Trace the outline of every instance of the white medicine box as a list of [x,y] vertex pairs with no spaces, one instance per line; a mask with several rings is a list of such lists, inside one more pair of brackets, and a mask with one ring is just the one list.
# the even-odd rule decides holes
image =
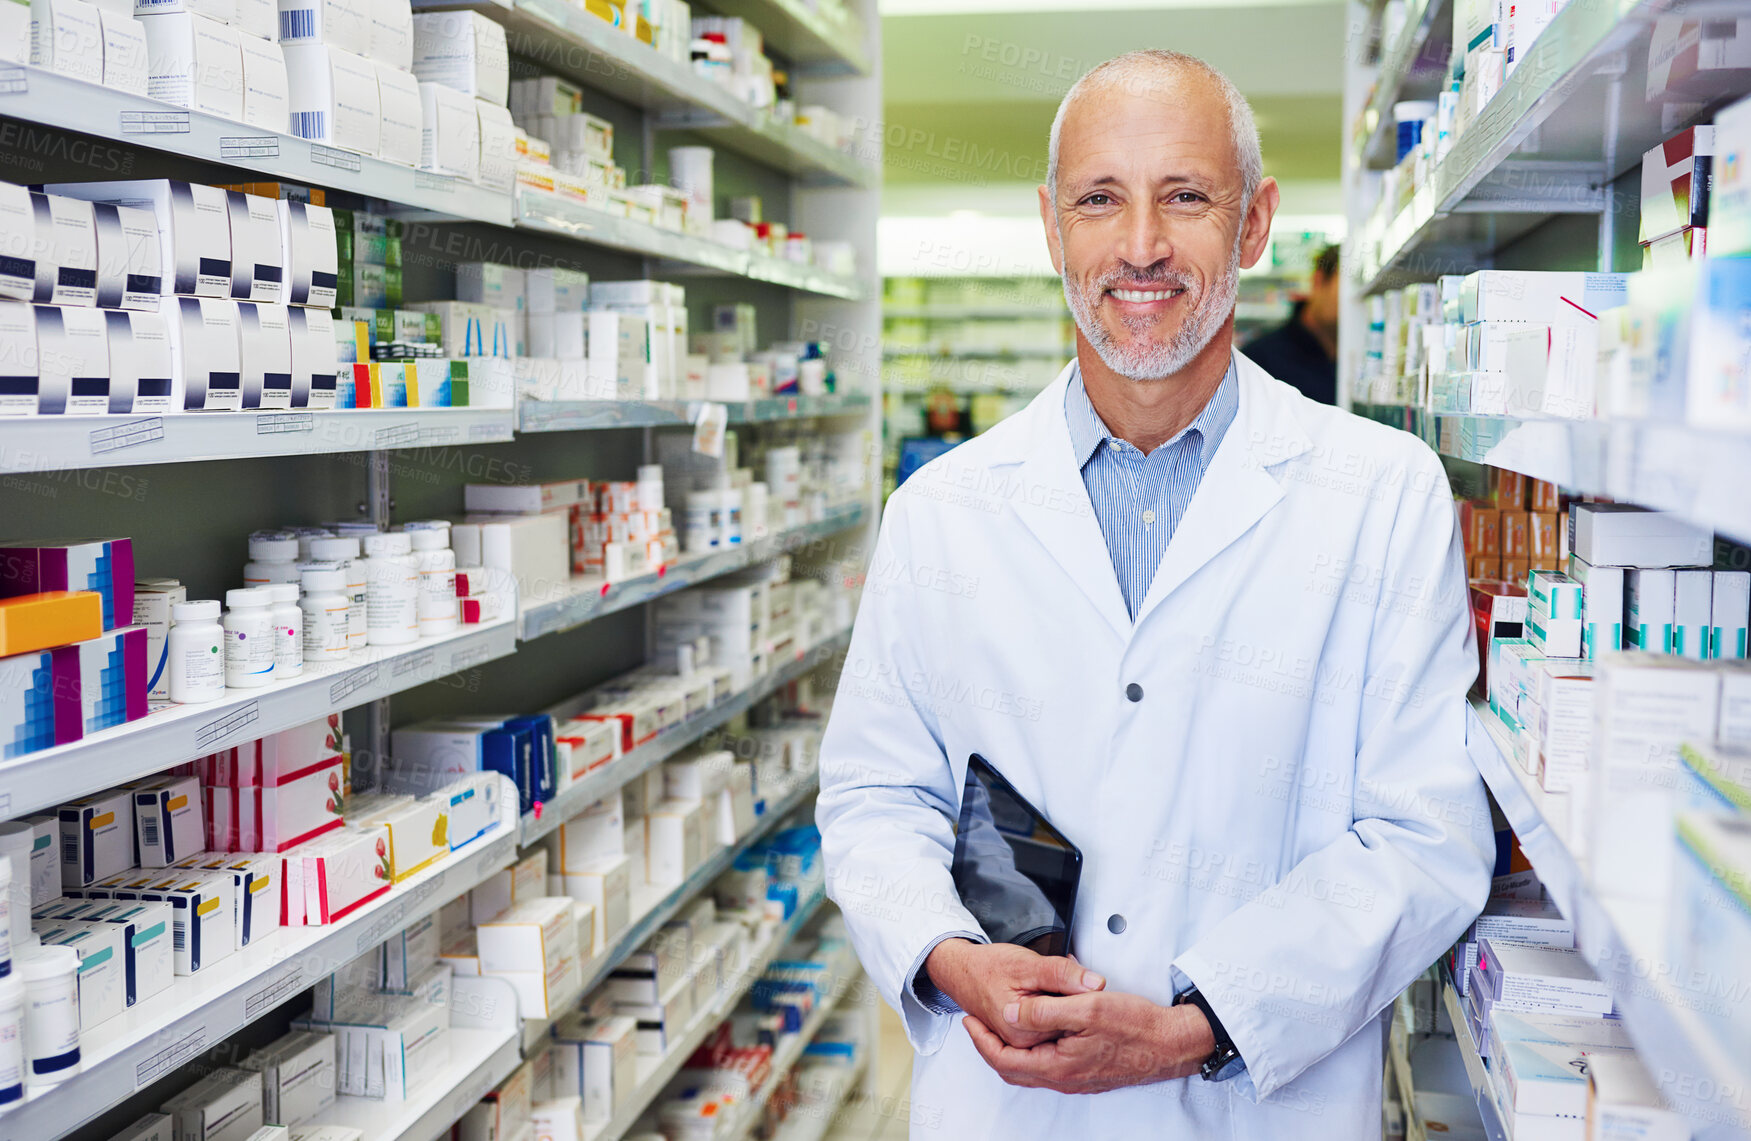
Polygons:
[[476,12],[460,10],[415,14],[412,71],[423,82],[438,82],[466,95],[504,106],[507,102],[509,78],[509,59],[504,27]]
[[380,148],[380,106],[376,65],[371,60],[341,48],[319,43],[283,44],[287,73],[292,135],[345,150],[375,156]]
[[371,27],[368,11],[369,0],[278,0],[279,20],[279,41],[283,44],[325,44],[356,53],[365,53],[371,50]]
[[240,346],[237,305],[231,301],[211,298],[177,297],[166,303],[174,381],[183,396],[183,410],[238,410],[242,407]]
[[156,312],[162,291],[162,258],[156,219],[151,212],[137,208],[97,202],[92,208],[97,240],[96,305],[104,307]]
[[417,79],[409,73],[379,61],[375,63],[380,114],[379,158],[412,168],[419,164],[423,139],[423,105]]
[[96,5],[79,0],[31,0],[30,7],[32,29],[30,62],[58,73],[94,84],[101,84],[103,75],[103,39],[99,10]]
[[161,265],[161,292],[190,297],[227,297],[231,287],[231,254],[227,196],[221,188],[194,183],[164,180],[52,184],[46,188],[50,193],[148,210],[156,217]]
[[132,803],[126,792],[111,792],[59,808],[62,880],[64,888],[82,888],[135,867],[133,856],[134,828]]
[[338,276],[338,249],[333,215],[330,207],[280,199],[278,204],[283,250],[283,264],[287,274],[288,288],[285,299],[291,305],[328,310],[335,305]]
[[37,411],[46,414],[100,414],[109,411],[110,366],[107,317],[102,310],[72,306],[38,306],[36,322],[39,370]]
[[165,102],[233,121],[241,120],[243,111],[243,67],[240,31],[224,22],[191,12],[145,14],[139,18],[145,29],[148,52],[148,96]]
[[283,253],[276,199],[230,190],[226,192],[231,251],[231,272],[230,295],[235,300],[273,303],[282,301],[284,276]]
[[147,95],[149,83],[149,51],[143,25],[131,15],[105,8],[98,11],[103,39],[103,85],[109,88],[140,96]]
[[90,306],[95,304],[97,269],[97,236],[90,202],[60,194],[32,194],[36,218],[38,256],[35,301],[57,305]]
[[292,407],[293,385],[293,369],[289,307],[277,304],[240,301],[237,305],[241,373],[240,378],[241,406],[246,409],[286,409]]
[[193,777],[165,777],[133,792],[135,820],[141,867],[165,867],[204,848],[203,802],[198,781]]
[[281,134],[290,134],[288,82],[284,58],[277,43],[247,35],[240,38],[243,84],[243,103],[241,117],[243,123]]
[[[473,98],[447,85],[422,79],[419,84],[422,106],[422,137],[419,164],[420,169],[473,181],[478,178],[480,162],[479,146],[480,136],[478,115]],[[467,13],[441,13],[436,15],[447,16]]]

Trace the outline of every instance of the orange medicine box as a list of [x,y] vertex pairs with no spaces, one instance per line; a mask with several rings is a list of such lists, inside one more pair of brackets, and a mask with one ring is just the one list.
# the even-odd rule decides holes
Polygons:
[[1499,555],[1500,510],[1482,501],[1466,500],[1460,503],[1460,514],[1465,550],[1469,557]]
[[102,600],[98,593],[91,591],[49,591],[0,599],[0,658],[98,638],[103,633]]
[[1473,555],[1467,557],[1467,576],[1469,580],[1476,581],[1482,580],[1493,581],[1500,579],[1501,560],[1499,555],[1493,554]]
[[1564,532],[1560,525],[1560,516],[1553,511],[1536,511],[1531,513],[1529,537],[1530,543],[1529,558],[1534,569],[1547,570],[1556,570],[1560,568],[1564,552],[1562,548]]
[[1495,503],[1504,510],[1524,510],[1527,504],[1529,481],[1525,475],[1510,470],[1494,469],[1492,481]]
[[1504,560],[1512,559],[1528,561],[1531,554],[1531,520],[1529,511],[1505,510],[1501,512],[1500,550]]
[[1532,511],[1543,513],[1554,513],[1561,510],[1560,488],[1552,482],[1540,480],[1532,480],[1530,486],[1530,497],[1529,506]]

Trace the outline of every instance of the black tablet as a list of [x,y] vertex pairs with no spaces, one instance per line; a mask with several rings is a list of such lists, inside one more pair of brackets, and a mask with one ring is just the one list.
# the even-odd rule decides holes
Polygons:
[[957,827],[952,873],[961,900],[993,942],[1019,943],[1047,956],[1070,953],[1070,935],[1082,864],[1082,853],[980,755],[970,755]]

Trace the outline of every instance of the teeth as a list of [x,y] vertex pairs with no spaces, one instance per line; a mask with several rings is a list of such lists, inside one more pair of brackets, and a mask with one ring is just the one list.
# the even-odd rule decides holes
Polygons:
[[1129,302],[1147,302],[1167,299],[1178,294],[1181,290],[1160,290],[1156,291],[1113,289],[1111,294],[1121,300]]

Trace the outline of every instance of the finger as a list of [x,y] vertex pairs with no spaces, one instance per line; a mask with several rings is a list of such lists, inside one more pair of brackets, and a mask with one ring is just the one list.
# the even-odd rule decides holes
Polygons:
[[1072,958],[1066,957],[1042,957],[1035,962],[1034,979],[1035,989],[1045,993],[1071,995],[1100,990],[1105,986],[1105,979],[1096,972],[1086,969]]
[[1007,1083],[1012,1085],[1032,1087],[1040,1084],[1036,1079],[1016,1067],[1015,1061],[1029,1057],[1031,1051],[1010,1046],[975,1016],[968,1015],[963,1018],[963,1023],[975,1048],[991,1068]]
[[1087,994],[1064,997],[1049,995],[1025,996],[1006,1005],[1002,1016],[1008,1025],[1020,1030],[1035,1032],[1081,1032],[1090,1026],[1094,1018],[1093,1001]]

